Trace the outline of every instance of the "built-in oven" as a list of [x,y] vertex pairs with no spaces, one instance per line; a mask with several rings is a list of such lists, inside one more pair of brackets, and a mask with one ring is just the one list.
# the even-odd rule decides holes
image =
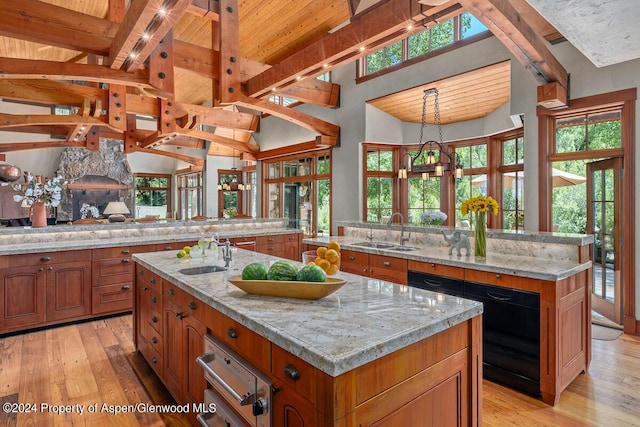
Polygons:
[[207,422],[207,426],[240,426],[244,427],[245,423],[253,427],[271,427],[271,419],[272,385],[267,377],[231,349],[208,334],[204,342],[205,354],[197,358],[198,363],[204,368],[205,378],[222,399],[217,399],[215,393],[209,389],[205,396],[205,401],[209,400],[221,408],[221,415],[216,417],[201,413],[200,422]]

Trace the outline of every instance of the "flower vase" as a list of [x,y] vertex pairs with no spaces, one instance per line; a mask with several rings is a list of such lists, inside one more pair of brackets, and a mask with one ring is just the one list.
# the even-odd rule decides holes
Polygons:
[[30,215],[31,223],[33,228],[41,228],[47,226],[47,220],[46,207],[45,202],[36,201],[32,203]]
[[486,212],[476,212],[475,225],[475,250],[474,252],[475,256],[484,257],[486,256]]

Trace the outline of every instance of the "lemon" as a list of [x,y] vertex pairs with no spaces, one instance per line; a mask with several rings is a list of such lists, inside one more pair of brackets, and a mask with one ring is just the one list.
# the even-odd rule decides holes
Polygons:
[[189,246],[184,246],[182,250],[187,254],[189,254],[191,250],[191,247]]
[[187,255],[185,251],[183,250],[179,250],[176,255],[178,259],[179,258],[182,258],[186,256]]
[[340,247],[339,243],[335,241],[331,241],[328,245],[328,249],[330,250],[332,249],[336,251],[336,252],[340,252]]

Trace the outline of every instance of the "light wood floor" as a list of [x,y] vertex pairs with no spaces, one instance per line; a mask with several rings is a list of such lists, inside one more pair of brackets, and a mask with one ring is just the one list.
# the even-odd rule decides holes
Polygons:
[[[95,404],[130,405],[142,402],[171,402],[171,398],[134,349],[131,339],[131,315],[52,329],[0,339],[0,403],[36,403],[39,409],[40,404],[77,404],[87,406]],[[593,341],[593,360],[588,374],[579,376],[563,393],[557,406],[551,407],[536,399],[528,397],[487,381],[483,382],[483,426],[603,426],[607,427],[640,426],[640,337],[624,335],[616,341]],[[81,415],[75,413],[60,415],[45,412],[8,414],[0,410],[0,426],[181,426],[186,425],[185,418],[173,415],[133,413],[114,415],[106,413],[86,414]]]

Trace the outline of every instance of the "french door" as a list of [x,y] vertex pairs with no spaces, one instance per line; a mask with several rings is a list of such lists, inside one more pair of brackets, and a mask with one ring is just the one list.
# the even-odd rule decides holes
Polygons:
[[607,318],[618,324],[622,323],[623,294],[621,277],[622,267],[622,226],[620,219],[622,192],[621,186],[622,158],[612,158],[587,164],[587,233],[594,235],[593,258],[593,267],[592,309]]

